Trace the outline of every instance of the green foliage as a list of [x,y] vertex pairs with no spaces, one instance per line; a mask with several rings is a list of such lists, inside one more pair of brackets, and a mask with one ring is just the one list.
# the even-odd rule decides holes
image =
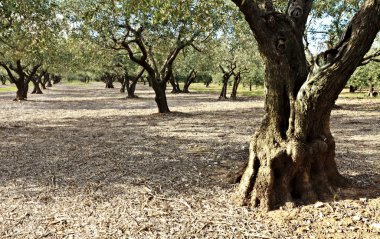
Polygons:
[[378,87],[380,86],[380,63],[376,62],[374,62],[358,68],[357,69],[348,82],[347,85],[352,85],[358,87],[366,87],[372,85],[372,84]]
[[3,93],[16,92],[17,90],[16,86],[12,85],[14,86],[10,86],[6,85],[8,86],[2,87],[4,86],[0,87],[0,92]]
[[48,62],[48,56],[51,50],[56,44],[55,40],[62,38],[61,28],[64,24],[62,22],[62,17],[59,13],[58,5],[54,1],[42,0],[32,0],[28,1],[18,0],[2,0],[0,10],[0,21],[2,26],[0,30],[0,40],[3,44],[0,44],[0,61],[7,62],[12,62],[20,60],[28,64],[34,65]]

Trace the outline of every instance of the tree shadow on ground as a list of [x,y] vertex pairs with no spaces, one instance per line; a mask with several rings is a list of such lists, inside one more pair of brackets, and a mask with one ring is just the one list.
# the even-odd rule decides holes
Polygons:
[[[113,116],[103,117],[83,117],[75,119],[63,119],[53,122],[36,122],[15,127],[2,127],[1,137],[8,140],[0,146],[1,163],[0,168],[0,184],[4,186],[10,183],[16,183],[20,189],[30,188],[36,186],[42,190],[54,186],[55,190],[61,190],[75,194],[81,193],[90,185],[97,185],[97,191],[122,184],[138,187],[144,186],[168,195],[193,194],[200,190],[216,187],[233,189],[226,177],[229,173],[238,170],[248,158],[248,141],[254,130],[259,125],[260,117],[252,118],[252,110],[241,109],[230,111],[183,113],[144,115],[135,115],[128,117]],[[342,198],[358,199],[363,197],[372,198],[379,197],[379,175],[373,172],[365,173],[366,168],[361,168],[363,162],[353,160],[348,163],[338,154],[337,159],[346,176],[352,174],[351,179],[356,182],[355,188],[342,191]],[[356,158],[367,158],[371,155],[364,152],[352,152]],[[31,192],[20,190],[23,195]],[[257,113],[261,115],[261,110],[257,109]]]
[[[194,115],[181,113],[167,115],[156,115],[124,117],[67,119],[47,125],[34,123],[15,127],[2,127],[1,136],[9,142],[0,148],[2,156],[0,170],[0,181],[3,186],[11,182],[18,182],[23,188],[27,188],[31,185],[49,186],[53,177],[58,186],[65,188],[81,187],[93,183],[109,186],[113,184],[125,184],[136,185],[145,184],[152,188],[160,188],[167,192],[188,193],[196,191],[198,187],[227,186],[224,182],[220,180],[218,172],[235,167],[235,163],[246,159],[246,152],[240,148],[247,143],[225,139],[229,137],[222,124],[216,124],[212,127],[207,125],[209,130],[203,130],[205,114]],[[177,130],[186,128],[185,134]],[[166,131],[172,127],[172,131]],[[221,134],[212,132],[214,130]]]

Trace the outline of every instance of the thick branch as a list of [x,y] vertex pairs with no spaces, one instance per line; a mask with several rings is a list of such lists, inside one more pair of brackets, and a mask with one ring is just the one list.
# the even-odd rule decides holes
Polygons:
[[0,62],[0,66],[1,66],[5,69],[7,73],[10,78],[11,83],[16,83],[16,82],[15,78],[12,73],[8,66],[4,63],[2,62]]
[[137,81],[140,77],[141,79],[141,77],[145,71],[144,67],[136,77]]
[[368,57],[364,57],[362,62],[361,62],[359,66],[363,66],[369,64],[371,62],[380,62],[380,59],[375,57],[379,57],[380,55],[380,50],[377,51],[377,52],[367,56]]
[[244,15],[248,23],[254,22],[259,20],[260,18],[259,16],[263,15],[263,13],[258,6],[256,2],[257,1],[249,0],[230,0],[235,3],[235,4],[240,10]]
[[37,71],[41,66],[41,64],[37,64],[39,65],[35,65],[32,69],[30,73],[30,74],[27,75],[28,81],[30,81],[34,76],[37,72]]
[[296,120],[298,121],[299,129],[311,129],[301,132],[296,132],[297,137],[304,138],[313,137],[309,135],[304,135],[305,132],[313,132],[313,124],[302,116],[307,113],[315,120],[321,120],[323,116],[329,115],[333,105],[338,96],[355,70],[361,63],[363,58],[371,47],[376,36],[380,29],[380,2],[377,0],[367,0],[362,6],[359,12],[352,19],[341,41],[336,47],[318,55],[313,71],[309,75],[307,80],[302,87],[297,96],[297,113]]

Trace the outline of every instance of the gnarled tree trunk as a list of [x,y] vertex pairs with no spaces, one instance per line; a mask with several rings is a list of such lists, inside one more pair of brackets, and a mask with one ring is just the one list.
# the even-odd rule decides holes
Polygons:
[[[335,160],[335,142],[330,131],[330,115],[335,101],[353,72],[371,46],[376,34],[380,28],[380,2],[376,0],[368,0],[360,11],[353,19],[341,41],[334,48],[320,54],[317,58],[312,71],[308,71],[302,38],[307,17],[311,9],[311,1],[296,0],[291,2],[298,5],[302,10],[295,15],[290,14],[291,20],[284,14],[272,14],[274,7],[270,5],[260,6],[253,1],[247,1],[233,0],[244,14],[255,36],[266,65],[265,85],[266,89],[265,108],[266,113],[260,127],[250,143],[250,154],[248,163],[242,176],[234,198],[239,204],[248,204],[268,210],[277,208],[287,203],[308,203],[331,198],[338,187],[345,185],[347,181],[339,174]],[[263,12],[267,13],[266,18],[262,18]]]

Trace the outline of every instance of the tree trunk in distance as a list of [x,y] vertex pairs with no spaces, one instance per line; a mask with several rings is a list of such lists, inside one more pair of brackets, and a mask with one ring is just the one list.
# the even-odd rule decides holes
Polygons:
[[128,74],[125,74],[123,77],[123,79],[120,90],[120,93],[125,93],[126,86],[127,84],[127,80]]
[[40,87],[39,88],[39,83],[38,81],[34,79],[33,81],[32,79],[32,81],[34,88],[32,92],[30,93],[35,94],[43,94],[43,93]]
[[169,79],[169,81],[172,87],[172,89],[171,93],[177,94],[182,92],[181,91],[179,85],[177,80],[176,82],[174,75],[172,75]]
[[371,84],[369,88],[367,96],[368,95],[370,97],[376,97],[377,95],[376,93],[375,95],[374,84]]
[[234,81],[232,90],[231,97],[232,100],[236,100],[237,98],[237,90],[239,85],[241,81],[241,74],[239,71],[239,74],[238,72],[234,78]]
[[188,76],[185,82],[183,89],[183,93],[190,93],[189,90],[190,85],[194,82],[197,76],[197,72],[193,69],[192,70]]
[[113,81],[113,76],[111,76],[107,75],[105,78],[106,88],[108,89],[112,89],[114,88]]
[[224,78],[223,81],[222,88],[219,98],[219,100],[223,100],[228,99],[227,96],[228,80],[229,79]]
[[28,86],[29,85],[24,83],[26,82],[22,79],[18,79],[20,80],[15,83],[15,84],[17,88],[16,97],[14,100],[15,101],[22,101],[27,100]]
[[138,78],[134,78],[136,79],[132,79],[130,85],[128,82],[127,86],[127,90],[128,96],[126,97],[131,98],[137,98],[139,97],[135,95],[136,86],[138,81]]
[[39,84],[41,84],[42,89],[46,90],[47,88],[46,87],[46,83],[47,82],[43,81]]
[[45,74],[45,79],[47,83],[46,87],[47,86],[48,87],[52,87],[52,82],[51,81],[50,74],[48,73]]

